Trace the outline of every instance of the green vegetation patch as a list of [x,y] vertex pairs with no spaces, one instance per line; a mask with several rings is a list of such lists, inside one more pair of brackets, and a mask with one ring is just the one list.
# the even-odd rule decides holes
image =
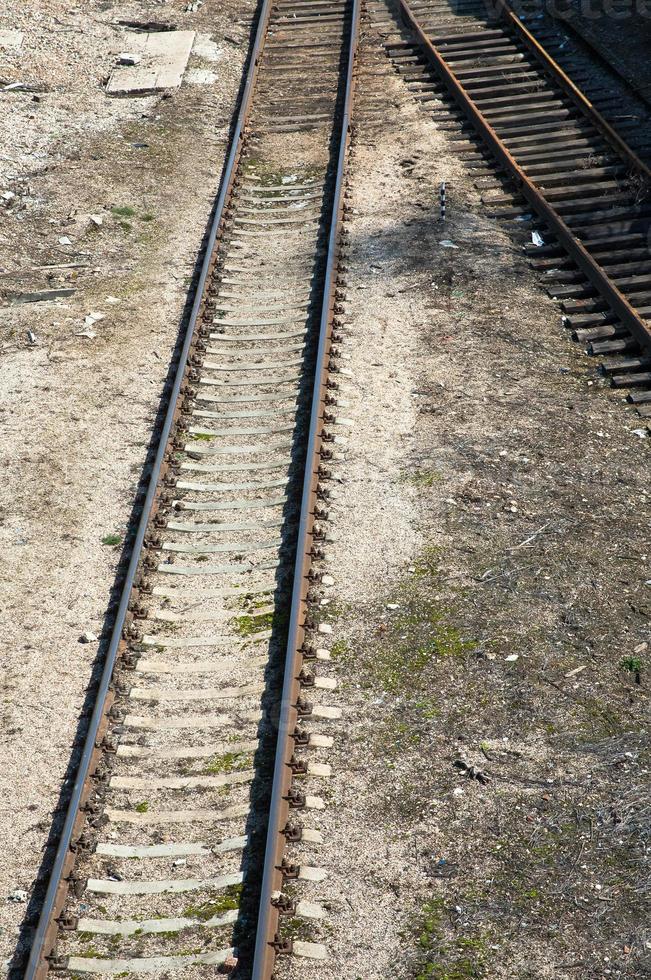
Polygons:
[[446,926],[447,915],[444,901],[438,897],[425,903],[418,919],[414,925],[416,944],[415,960],[412,975],[415,980],[481,980],[488,977],[486,946],[483,937],[464,937],[452,932]]
[[240,771],[252,768],[253,764],[253,756],[247,752],[229,752],[225,754],[213,757],[207,765],[205,771],[207,774],[219,774]]
[[101,543],[106,546],[110,546],[117,547],[122,543],[122,539],[121,535],[115,534],[109,534],[101,539]]
[[183,916],[190,917],[205,921],[225,913],[225,912],[239,908],[242,889],[242,884],[228,886],[223,893],[199,905],[190,905],[185,908],[183,912]]

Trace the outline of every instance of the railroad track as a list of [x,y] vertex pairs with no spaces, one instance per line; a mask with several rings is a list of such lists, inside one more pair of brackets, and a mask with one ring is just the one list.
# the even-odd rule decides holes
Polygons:
[[328,477],[327,460],[336,441],[336,353],[345,233],[342,226],[360,0],[264,0],[206,255],[89,729],[26,971],[29,980],[54,971],[66,974],[179,974],[202,977],[217,968],[241,977],[269,978],[278,952],[321,958],[325,947],[292,935],[296,919],[316,920],[325,913],[316,905],[289,899],[282,886],[294,877],[318,878],[320,868],[292,865],[285,855],[286,842],[301,839],[318,851],[319,834],[312,826],[310,811],[322,805],[318,787],[328,775],[327,750],[338,711],[328,706],[327,650],[318,648],[305,603],[320,580],[311,563],[319,557]]
[[[530,209],[543,244],[526,245],[532,266],[543,274],[548,293],[559,300],[575,339],[588,343],[588,352],[602,356],[601,367],[615,387],[627,389],[641,416],[651,419],[651,171],[608,123],[503,2],[490,18],[482,0],[461,0],[453,6],[445,0],[396,0],[396,21],[407,31],[386,41],[388,52],[418,99],[447,127],[450,101],[461,115],[463,140],[479,138],[491,161],[468,153],[468,164],[475,169],[485,202],[499,218],[521,220]],[[499,193],[495,193],[495,170],[500,172]]]

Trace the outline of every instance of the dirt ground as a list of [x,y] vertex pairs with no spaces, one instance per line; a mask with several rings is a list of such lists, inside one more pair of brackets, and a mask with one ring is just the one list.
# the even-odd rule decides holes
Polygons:
[[[23,82],[29,88],[0,91],[4,123],[0,135],[0,263],[1,448],[0,535],[5,570],[0,593],[1,730],[0,779],[4,857],[0,870],[0,958],[11,959],[25,912],[35,910],[34,888],[74,741],[87,708],[87,690],[99,643],[78,641],[85,632],[101,638],[120,555],[173,347],[183,321],[187,290],[218,185],[256,3],[184,3],[36,0],[28,4],[0,3],[0,30],[23,31],[20,49],[0,48],[0,78],[3,83]],[[168,22],[198,32],[186,79],[199,68],[214,72],[212,84],[185,83],[170,96],[109,98],[102,87],[120,52],[127,51],[134,35],[120,20]],[[68,288],[72,294],[51,302],[16,302],[29,293]]]
[[[280,976],[415,980],[651,977],[651,936],[647,926],[649,819],[648,665],[649,661],[649,440],[636,433],[640,422],[595,375],[595,364],[564,334],[556,305],[546,297],[507,229],[487,217],[460,158],[381,55],[367,53],[353,167],[348,317],[341,413],[353,422],[344,459],[333,463],[337,479],[328,567],[336,581],[320,614],[333,627],[332,648],[344,722],[327,730],[336,737],[327,809],[313,818],[327,841],[318,851],[299,850],[299,859],[328,869],[326,883],[299,886],[330,913],[304,934],[328,946],[328,965],[288,959]],[[33,0],[27,9],[0,1],[0,26],[26,32],[20,53],[2,53],[0,77],[30,83],[37,91],[0,91],[10,123],[0,136],[3,202],[0,241],[2,284],[2,544],[6,568],[1,603],[3,747],[0,762],[5,859],[0,870],[0,952],[10,961],[35,885],[99,644],[78,642],[86,630],[100,637],[138,481],[203,231],[218,181],[254,4],[128,3],[92,0],[82,6]],[[195,29],[215,41],[191,62],[218,75],[212,86],[185,85],[170,98],[107,99],[101,86],[128,34],[115,20],[151,18]],[[76,290],[54,303],[14,303],[17,294],[53,288]],[[436,222],[439,181],[448,181],[448,221]]]
[[[649,443],[637,419],[596,375],[595,366],[563,331],[557,306],[547,299],[506,228],[486,217],[463,165],[434,123],[412,102],[401,80],[361,75],[361,85],[375,85],[376,106],[389,96],[379,117],[370,98],[359,97],[358,142],[353,165],[347,352],[352,378],[344,383],[345,413],[353,422],[345,459],[337,465],[338,495],[331,509],[334,536],[326,567],[335,579],[320,616],[333,628],[331,645],[345,722],[328,730],[337,737],[327,810],[308,821],[324,832],[325,846],[296,848],[296,860],[328,869],[327,883],[298,887],[295,894],[326,906],[329,916],[300,935],[327,945],[328,965],[287,960],[281,977],[525,980],[651,976],[651,952],[646,915],[650,808],[648,713],[649,616]],[[448,220],[437,222],[439,181],[448,181]],[[368,73],[382,69],[369,58]]]

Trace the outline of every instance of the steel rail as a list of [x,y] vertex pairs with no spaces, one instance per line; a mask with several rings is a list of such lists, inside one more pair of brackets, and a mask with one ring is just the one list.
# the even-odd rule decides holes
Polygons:
[[[548,202],[536,185],[517,162],[432,42],[406,0],[397,0],[404,20],[417,37],[429,62],[438,73],[451,95],[466,114],[478,134],[488,145],[494,155],[513,179],[519,192],[545,222],[586,277],[640,344],[647,348],[651,347],[651,325],[643,319],[582,243],[576,238],[567,224]],[[601,117],[589,102],[590,111],[584,109],[590,118]],[[609,128],[606,122],[602,119],[603,127]]]
[[307,596],[311,571],[314,515],[319,477],[319,464],[322,444],[328,364],[335,307],[335,294],[341,225],[344,207],[343,190],[350,139],[361,0],[353,0],[346,83],[341,124],[341,135],[336,174],[324,280],[324,289],[315,372],[315,376],[301,504],[281,704],[260,898],[259,912],[251,980],[271,980],[277,951],[275,943],[280,913],[271,898],[282,889],[283,876],[280,865],[287,841],[284,833],[289,817],[288,793],[292,782],[291,758],[293,754],[292,735],[298,721],[297,701],[301,691],[299,675],[303,660],[302,651],[307,613]]
[[180,413],[179,400],[184,391],[190,353],[204,309],[206,285],[216,263],[216,247],[223,234],[225,218],[241,153],[273,1],[263,0],[236,123],[209,234],[205,255],[171,393],[122,591],[121,596],[75,781],[49,879],[48,886],[31,947],[24,980],[42,980],[49,970],[48,958],[54,949],[58,930],[57,918],[63,910],[69,887],[68,876],[74,867],[76,843],[85,821],[83,809],[92,791],[89,781],[101,757],[102,741],[108,725],[108,717],[115,695],[112,685],[112,677],[116,664],[126,645],[123,635],[133,595],[147,529],[158,508],[157,494],[161,480],[168,468],[172,431]]

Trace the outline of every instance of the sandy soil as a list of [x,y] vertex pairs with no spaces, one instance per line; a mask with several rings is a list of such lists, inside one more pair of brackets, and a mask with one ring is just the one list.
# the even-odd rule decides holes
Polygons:
[[[644,907],[649,881],[643,866],[649,831],[648,655],[649,645],[648,481],[649,441],[633,431],[640,423],[595,376],[593,364],[560,328],[558,310],[540,288],[506,229],[486,216],[466,172],[438,127],[410,101],[402,82],[363,74],[353,179],[348,335],[343,345],[353,376],[343,387],[344,414],[354,422],[345,458],[334,469],[340,484],[331,512],[333,535],[326,565],[335,580],[320,614],[333,628],[331,644],[345,722],[329,729],[336,737],[328,808],[308,821],[324,831],[325,846],[296,848],[296,860],[328,869],[327,882],[296,887],[296,896],[318,902],[329,911],[326,920],[308,927],[289,924],[286,932],[327,945],[328,965],[283,960],[280,977],[412,978],[433,980],[636,977],[651,975]],[[448,221],[437,223],[438,183],[448,181]],[[380,68],[369,55],[368,74]]]
[[[88,685],[100,644],[78,642],[83,633],[105,636],[107,610],[145,456],[201,241],[217,189],[255,6],[253,2],[205,4],[192,11],[186,3],[92,1],[79,6],[52,0],[24,4],[0,3],[0,28],[24,31],[21,49],[1,51],[1,79],[26,83],[31,89],[0,92],[5,122],[0,135],[0,194],[15,195],[2,199],[0,230],[0,292],[3,298],[1,344],[2,374],[0,533],[5,569],[1,589],[0,623],[2,679],[0,782],[5,857],[0,870],[0,957],[11,958],[24,915],[33,911],[34,886],[79,725],[83,727]],[[128,51],[132,33],[119,20],[164,21],[198,32],[198,43],[188,68],[214,71],[213,84],[185,84],[170,96],[109,99],[102,88],[119,52]],[[75,291],[56,302],[15,303],[22,294],[55,288]],[[101,313],[103,318],[87,324],[89,313]]]

